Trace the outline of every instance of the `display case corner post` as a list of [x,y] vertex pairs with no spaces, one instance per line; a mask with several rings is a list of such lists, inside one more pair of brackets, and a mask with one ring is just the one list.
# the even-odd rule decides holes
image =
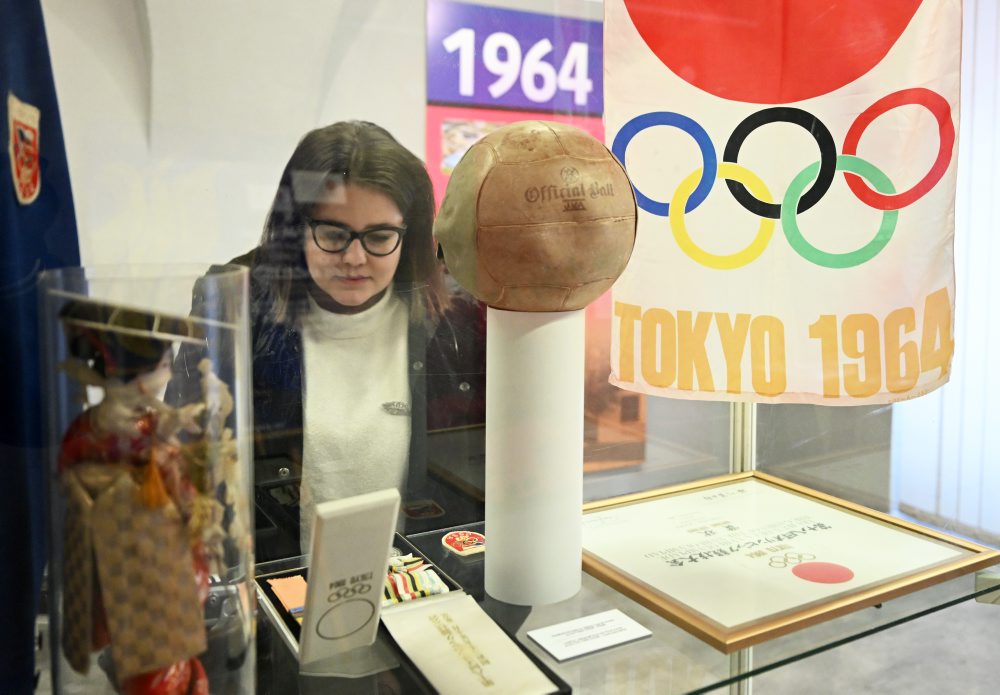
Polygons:
[[731,402],[730,407],[730,419],[731,423],[730,438],[730,473],[738,473],[754,471],[757,467],[756,435],[757,417],[757,404],[750,402]]

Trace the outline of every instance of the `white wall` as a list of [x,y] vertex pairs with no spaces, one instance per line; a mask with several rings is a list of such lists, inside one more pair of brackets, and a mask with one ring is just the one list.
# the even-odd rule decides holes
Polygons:
[[956,292],[955,355],[950,383],[940,390],[919,399],[894,406],[892,452],[900,509],[917,517],[1000,543],[1000,507],[995,500],[1000,484],[1000,374],[997,361],[1000,331],[1000,279],[994,266],[1000,251],[1000,202],[1000,132],[997,125],[1000,115],[1000,11],[995,0],[964,0],[962,100],[955,221]]
[[341,119],[361,118],[381,123],[416,154],[424,151],[424,3],[404,0],[298,0],[294,3],[180,0],[42,0],[69,158],[83,264],[222,262],[254,246],[284,164],[299,138],[309,129]]
[[[86,265],[224,261],[255,246],[281,171],[298,140],[308,129],[353,117],[380,123],[422,159],[424,151],[425,103],[425,1],[413,0],[42,0],[63,124],[79,226],[82,262]],[[595,19],[603,16],[600,0],[492,0],[487,4]]]

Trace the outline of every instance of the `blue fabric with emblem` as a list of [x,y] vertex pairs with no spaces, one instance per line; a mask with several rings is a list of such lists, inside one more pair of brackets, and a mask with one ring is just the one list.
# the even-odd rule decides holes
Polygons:
[[[45,553],[45,538],[43,408],[40,386],[36,279],[41,270],[79,265],[79,252],[72,194],[42,12],[39,0],[0,0],[0,130],[3,134],[3,159],[0,171],[0,312],[4,325],[0,340],[0,391],[4,398],[3,416],[0,420],[0,457],[4,461],[3,498],[0,509],[0,555],[3,559],[0,583],[0,680],[4,692],[21,693],[33,690],[34,623]],[[39,143],[40,192],[34,202],[22,205],[16,196],[9,152],[11,141],[8,94],[40,110]]]

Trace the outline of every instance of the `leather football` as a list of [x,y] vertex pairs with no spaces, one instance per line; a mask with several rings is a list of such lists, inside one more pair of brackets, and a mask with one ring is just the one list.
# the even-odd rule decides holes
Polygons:
[[523,121],[504,126],[473,144],[452,172],[434,230],[449,270],[455,280],[479,300],[496,309],[538,312],[567,311],[583,308],[607,290],[624,270],[634,245],[636,229],[636,205],[633,190],[622,166],[603,144],[584,131],[564,124],[544,121]]

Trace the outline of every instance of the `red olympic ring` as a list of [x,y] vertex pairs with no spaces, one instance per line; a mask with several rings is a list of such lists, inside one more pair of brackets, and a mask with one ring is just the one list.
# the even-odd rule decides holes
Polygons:
[[910,88],[890,94],[880,99],[859,115],[850,128],[843,142],[843,154],[855,156],[862,133],[877,117],[898,106],[916,104],[926,107],[938,121],[940,148],[936,159],[927,174],[910,189],[893,195],[882,194],[873,190],[858,175],[845,172],[845,178],[852,192],[863,202],[872,208],[884,211],[900,209],[913,203],[935,186],[945,173],[951,160],[955,141],[955,130],[952,122],[950,106],[945,98],[935,92],[925,88]]

